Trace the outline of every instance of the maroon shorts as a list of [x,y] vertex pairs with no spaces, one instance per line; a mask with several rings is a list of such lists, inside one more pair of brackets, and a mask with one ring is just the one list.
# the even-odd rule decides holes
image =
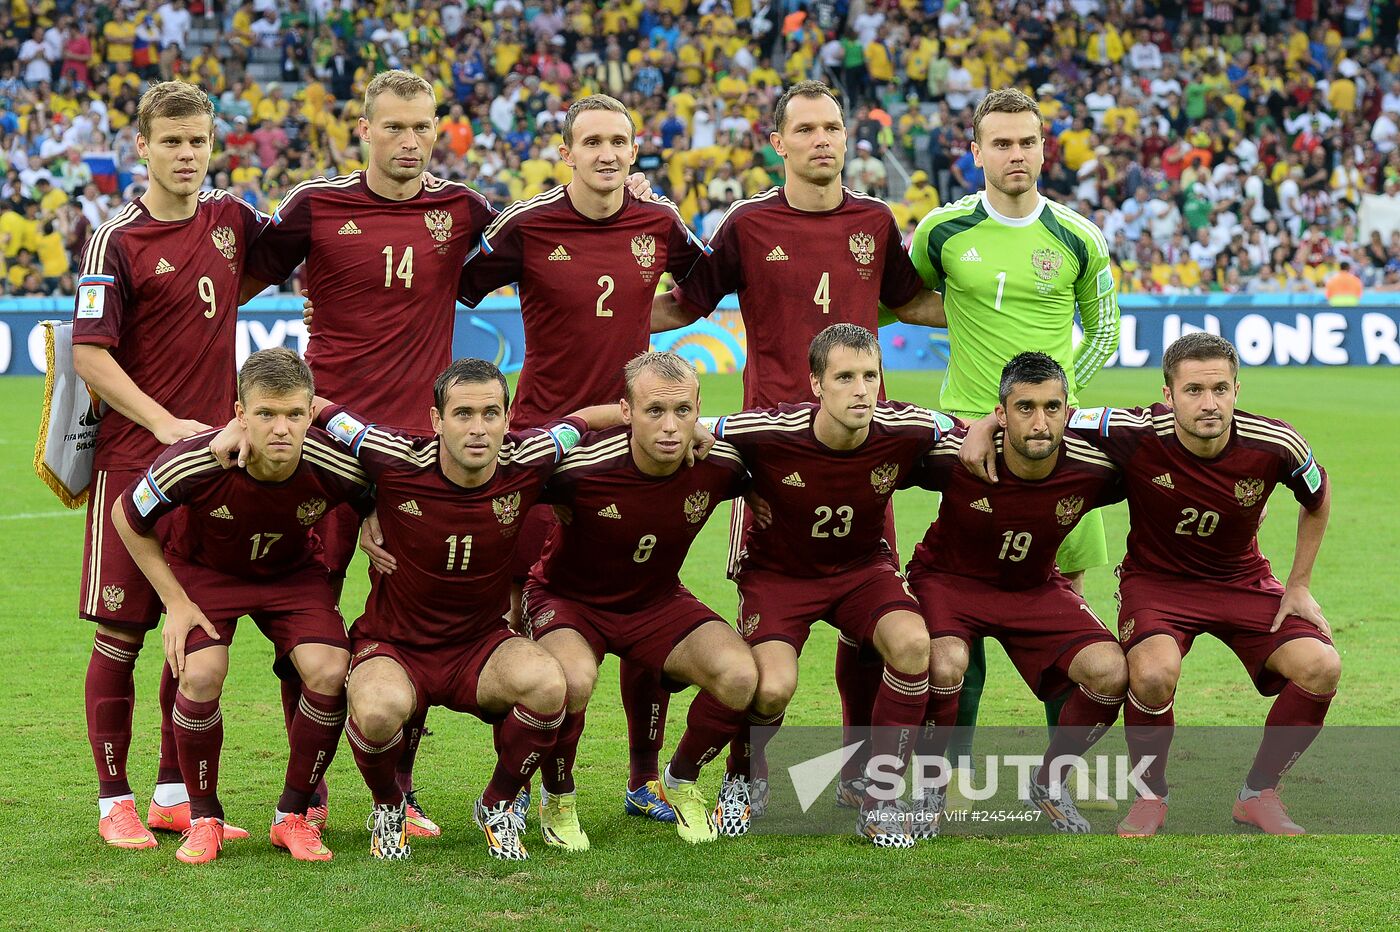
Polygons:
[[787,642],[800,654],[813,624],[823,619],[837,629],[845,640],[867,649],[873,649],[873,635],[878,620],[893,611],[907,611],[919,614],[920,608],[901,573],[888,555],[882,555],[863,565],[834,576],[815,578],[794,578],[763,570],[743,570],[738,577],[739,594],[738,629],[750,645],[776,640]]
[[523,522],[512,559],[511,568],[512,580],[522,585],[528,577],[531,569],[541,556],[545,543],[558,521],[551,506],[537,504],[528,511]]
[[191,629],[186,642],[186,654],[211,646],[230,646],[239,617],[249,616],[275,647],[274,670],[280,678],[290,678],[294,673],[289,654],[296,646],[316,642],[349,651],[350,642],[328,581],[325,567],[319,565],[276,579],[252,581],[227,575],[212,569],[172,560],[171,569],[192,601],[213,624],[220,636],[218,642],[212,639],[200,628]]
[[932,572],[915,563],[908,579],[922,607],[931,637],[957,637],[969,643],[978,637],[992,637],[1001,643],[1022,677],[1038,698],[1046,702],[1065,694],[1073,685],[1068,672],[1074,657],[1085,647],[1098,642],[1112,643],[1117,640],[1063,576],[1057,574],[1047,583],[1027,590],[1007,591],[968,577]]
[[482,671],[492,655],[504,642],[522,636],[510,630],[502,623],[501,627],[465,643],[422,647],[356,636],[352,637],[351,673],[358,665],[377,657],[386,657],[397,663],[409,678],[415,691],[417,713],[424,713],[432,706],[441,706],[453,711],[468,713],[488,722],[500,721],[502,715],[485,712],[478,704],[478,688]]
[[[114,504],[127,489],[145,474],[143,470],[95,471],[90,489],[85,533],[79,616],[90,621],[133,632],[151,631],[158,626],[163,607],[158,595],[135,563],[112,523],[111,512]],[[164,545],[170,529],[170,519],[167,515],[155,525],[155,536]]]
[[523,613],[531,636],[536,640],[556,629],[569,628],[578,632],[590,644],[599,662],[607,652],[655,671],[663,671],[665,662],[677,645],[698,627],[710,621],[720,620],[719,616],[695,597],[683,586],[678,586],[673,593],[638,611],[622,612],[600,610],[555,594],[541,586],[532,585],[525,588]]
[[[740,497],[732,500],[729,541],[729,551],[727,573],[729,579],[737,580],[742,569],[741,562],[753,517],[744,499]],[[884,540],[890,551],[892,564],[897,568],[900,562],[898,555],[895,518],[893,512],[893,501],[891,498],[885,514]]]
[[316,525],[315,530],[323,545],[323,560],[333,580],[343,579],[355,555],[362,519],[355,509],[348,504],[342,503],[329,510]]
[[1306,620],[1296,615],[1286,616],[1277,632],[1269,632],[1285,588],[1271,576],[1250,584],[1233,584],[1136,572],[1120,580],[1119,632],[1125,652],[1146,638],[1160,634],[1170,635],[1177,643],[1182,656],[1188,653],[1197,634],[1211,634],[1223,642],[1236,654],[1262,696],[1277,695],[1288,681],[1265,667],[1270,656],[1284,644],[1296,638],[1310,637],[1331,645],[1331,639]]

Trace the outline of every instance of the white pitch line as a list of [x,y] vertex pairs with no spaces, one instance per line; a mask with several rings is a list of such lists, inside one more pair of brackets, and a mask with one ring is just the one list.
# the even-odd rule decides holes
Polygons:
[[81,509],[76,510],[7,514],[0,514],[0,521],[15,520],[26,520],[55,517],[80,516],[85,514],[85,511]]

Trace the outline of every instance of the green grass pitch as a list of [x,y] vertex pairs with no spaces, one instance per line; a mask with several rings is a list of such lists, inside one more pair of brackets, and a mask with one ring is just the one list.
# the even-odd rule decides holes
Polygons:
[[[269,646],[250,627],[237,642],[224,703],[227,733],[221,790],[230,818],[254,832],[203,870],[178,864],[170,835],[154,851],[124,852],[103,848],[96,835],[92,760],[84,735],[82,682],[92,640],[90,625],[75,618],[83,521],[62,509],[31,471],[42,384],[37,378],[0,378],[0,532],[10,555],[0,579],[0,879],[0,926],[46,928],[637,928],[830,927],[1243,928],[1396,926],[1400,839],[1380,836],[1265,838],[1234,830],[1221,798],[1221,836],[1122,841],[1114,837],[949,838],[905,852],[876,851],[852,837],[754,837],[690,849],[668,828],[621,815],[626,746],[613,660],[606,661],[578,761],[581,813],[594,850],[571,857],[544,846],[532,817],[531,861],[509,866],[489,860],[469,811],[492,766],[488,728],[463,716],[435,711],[418,761],[417,785],[446,834],[417,844],[411,862],[379,864],[369,860],[363,822],[370,799],[344,747],[332,772],[331,865],[299,865],[269,846],[265,832],[280,785],[286,747]],[[1313,588],[1335,629],[1345,675],[1328,724],[1400,724],[1393,670],[1400,648],[1395,569],[1400,533],[1392,467],[1400,458],[1400,379],[1394,369],[1254,369],[1243,374],[1243,407],[1290,420],[1308,437],[1336,483],[1332,523]],[[1259,724],[1267,708],[1224,647],[1206,639],[1188,657],[1177,714],[1182,724]],[[152,637],[140,662],[131,776],[143,814],[154,775],[158,731],[155,692],[160,640]],[[808,644],[789,724],[839,723],[839,706],[831,681],[834,636],[816,634]],[[685,582],[724,616],[732,616],[737,596],[723,577],[725,522],[716,519],[704,531],[685,570]],[[999,650],[994,650],[982,721],[1040,726],[1042,713]],[[1107,371],[1087,391],[1084,403],[1140,404],[1158,397],[1159,376],[1151,372]],[[1276,498],[1261,543],[1281,574],[1291,561],[1294,508],[1286,495]],[[906,555],[934,511],[932,495],[905,491],[896,506]],[[702,407],[711,415],[735,410],[740,397],[738,376],[707,376]],[[891,373],[891,396],[925,403],[937,395],[933,373]],[[1112,615],[1112,578],[1106,569],[1090,572],[1089,599],[1106,618]],[[351,571],[345,614],[353,619],[367,590],[362,564]],[[1120,505],[1108,514],[1110,550],[1119,555],[1127,516]],[[667,753],[678,737],[689,696],[673,701]],[[702,780],[712,795],[720,768],[711,766]]]

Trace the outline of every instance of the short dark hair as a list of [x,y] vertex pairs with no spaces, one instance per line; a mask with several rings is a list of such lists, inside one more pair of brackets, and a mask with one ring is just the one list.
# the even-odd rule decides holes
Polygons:
[[796,97],[811,99],[830,98],[836,105],[844,123],[844,109],[840,101],[829,86],[819,81],[808,80],[796,83],[787,88],[779,98],[774,109],[774,129],[781,134],[785,123],[789,102]]
[[1223,359],[1228,360],[1233,375],[1237,375],[1239,368],[1239,357],[1236,349],[1230,341],[1222,337],[1206,332],[1193,332],[1177,338],[1164,352],[1162,362],[1163,375],[1165,384],[1171,387],[1177,367],[1184,361],[1205,361]]
[[608,95],[596,94],[583,97],[573,102],[567,110],[561,133],[565,146],[572,146],[574,126],[580,114],[589,111],[615,112],[623,115],[629,125],[629,134],[635,142],[635,129],[629,109],[620,101]]
[[982,121],[986,114],[994,112],[1014,114],[1024,112],[1034,113],[1037,119],[1037,129],[1043,136],[1043,118],[1037,101],[1017,88],[1009,87],[995,90],[985,96],[979,103],[974,112],[973,123],[973,138],[980,144],[980,129]]
[[288,395],[298,391],[306,391],[309,400],[315,396],[314,377],[310,368],[301,356],[293,350],[282,347],[273,347],[257,351],[248,356],[239,371],[237,381],[237,398],[246,405],[249,394],[256,389],[276,396]]
[[809,347],[809,369],[820,381],[826,370],[831,350],[837,347],[845,347],[856,351],[873,353],[879,361],[882,356],[881,347],[877,335],[860,325],[849,323],[837,323],[827,327],[814,337]]
[[445,414],[445,407],[448,393],[452,387],[460,383],[473,384],[495,382],[502,388],[505,410],[509,411],[511,398],[509,386],[503,374],[496,365],[486,360],[475,358],[462,358],[454,361],[435,379],[433,388],[434,396],[434,405],[440,414]]
[[1004,405],[1017,384],[1038,384],[1052,380],[1060,382],[1066,395],[1068,395],[1068,381],[1064,370],[1056,360],[1047,354],[1039,352],[1024,352],[1010,359],[1003,368],[999,388],[999,402]]

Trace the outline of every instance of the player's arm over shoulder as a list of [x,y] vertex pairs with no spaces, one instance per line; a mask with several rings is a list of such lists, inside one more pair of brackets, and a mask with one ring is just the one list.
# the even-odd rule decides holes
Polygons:
[[208,446],[216,431],[208,431],[173,443],[156,458],[145,472],[123,495],[122,502],[128,521],[140,534],[149,531],[161,517],[180,506],[195,489],[223,473],[223,469]]

